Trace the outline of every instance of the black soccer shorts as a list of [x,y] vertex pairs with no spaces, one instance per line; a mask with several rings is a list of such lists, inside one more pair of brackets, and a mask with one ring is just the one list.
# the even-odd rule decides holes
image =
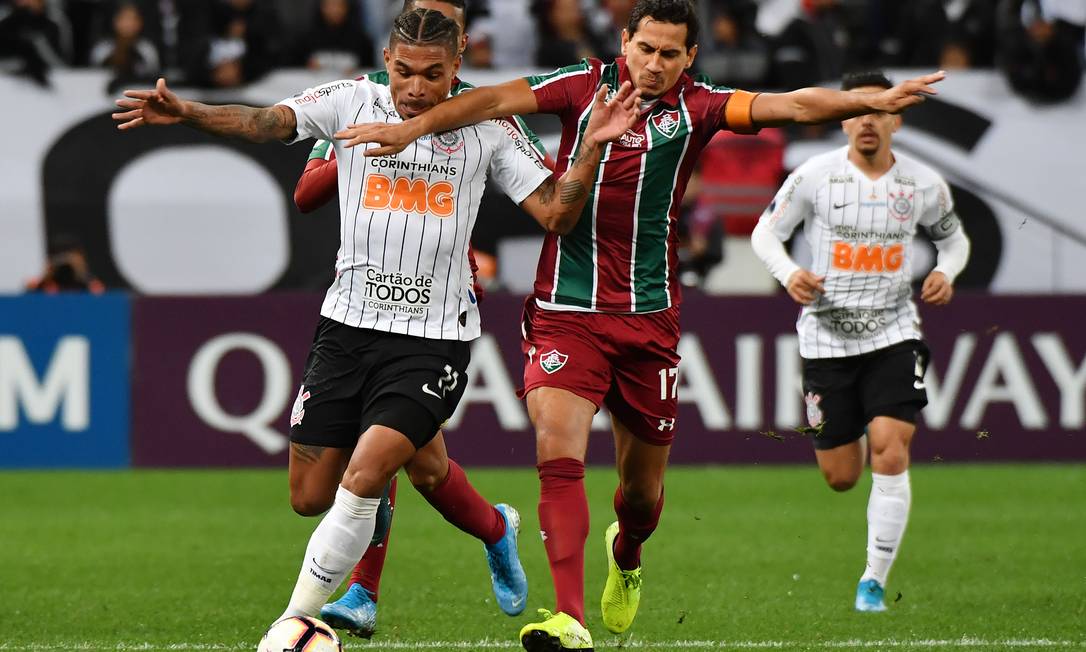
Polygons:
[[866,354],[837,358],[803,359],[804,396],[807,409],[807,425],[816,449],[825,450],[848,444],[863,436],[866,426],[878,415],[915,423],[917,413],[928,403],[923,380],[930,354],[927,346],[920,340],[908,340]]
[[361,434],[372,425],[380,425],[400,431],[419,449],[435,437],[441,425],[451,416],[463,394],[467,381],[466,371],[470,356],[469,343],[452,340],[437,340],[352,327],[322,316],[318,325],[303,376],[303,380],[290,417],[290,438],[293,443],[339,448],[354,448]]

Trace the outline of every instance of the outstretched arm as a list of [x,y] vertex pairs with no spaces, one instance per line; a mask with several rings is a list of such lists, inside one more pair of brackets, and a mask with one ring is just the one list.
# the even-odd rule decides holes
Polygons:
[[813,124],[846,119],[860,115],[877,112],[900,113],[909,107],[923,102],[926,95],[938,94],[931,85],[945,79],[945,72],[940,72],[908,80],[882,92],[870,93],[851,91],[840,91],[822,88],[805,88],[786,93],[762,93],[755,98],[751,110],[751,117],[756,126],[762,127],[779,126],[792,123]]
[[238,105],[215,106],[183,100],[167,88],[165,79],[160,78],[154,90],[129,90],[124,92],[125,97],[116,101],[116,105],[126,110],[112,114],[113,119],[120,123],[117,128],[126,130],[147,125],[161,125],[184,124],[217,136],[234,137],[258,143],[273,140],[288,140],[294,136],[297,125],[296,116],[290,108],[279,105],[263,108],[256,108]]
[[344,146],[351,147],[364,143],[378,143],[381,147],[365,149],[365,157],[394,155],[425,134],[438,133],[500,117],[535,113],[538,109],[538,104],[534,93],[526,80],[518,79],[500,85],[476,88],[460,94],[409,120],[395,125],[381,124],[352,124],[334,135],[337,139],[346,141]]
[[607,143],[617,139],[636,123],[641,91],[634,91],[631,83],[625,82],[609,103],[606,99],[609,88],[605,83],[597,92],[588,125],[567,171],[557,180],[553,174],[536,190],[519,205],[549,231],[564,234],[572,230],[580,217],[595,180],[600,161]]

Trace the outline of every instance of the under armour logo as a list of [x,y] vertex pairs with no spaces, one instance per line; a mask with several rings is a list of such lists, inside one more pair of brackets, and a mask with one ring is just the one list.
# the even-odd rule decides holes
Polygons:
[[675,424],[675,417],[670,419],[659,419],[658,431],[673,431]]

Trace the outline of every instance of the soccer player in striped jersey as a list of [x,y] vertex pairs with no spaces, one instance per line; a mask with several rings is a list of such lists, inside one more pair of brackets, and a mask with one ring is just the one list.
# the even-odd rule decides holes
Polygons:
[[[916,414],[927,404],[924,375],[929,354],[922,337],[911,287],[914,236],[920,227],[929,234],[938,252],[936,265],[923,282],[921,300],[934,305],[946,305],[953,295],[953,281],[966,264],[970,248],[945,181],[932,168],[892,150],[892,135],[901,126],[901,116],[878,112],[843,121],[849,145],[811,159],[792,172],[752,233],[753,248],[795,301],[803,306],[798,322],[807,416],[818,463],[828,485],[838,492],[851,489],[862,474],[869,442],[873,482],[868,505],[867,563],[856,591],[855,608],[861,611],[884,611],[884,586],[905,531],[910,508],[909,447],[914,434]],[[847,76],[841,88],[875,96],[893,85],[881,72]],[[813,253],[812,270],[802,269],[788,254],[783,243],[800,224]]]
[[[373,543],[351,573],[347,591],[336,601],[321,608],[321,619],[339,629],[345,629],[357,636],[368,638],[376,631],[378,591],[389,543],[391,525],[394,515],[397,479],[393,477],[381,507],[389,516],[379,520]],[[488,543],[488,533],[470,530],[471,521],[464,523],[456,506],[461,483],[449,482],[461,473],[451,458],[445,467],[437,456],[417,455],[405,469],[412,484],[446,519]],[[338,166],[333,142],[320,139],[314,146],[295,190],[295,203],[303,213],[315,210],[337,197]],[[291,488],[294,503],[312,508],[302,514],[311,515],[317,509],[322,514],[334,500],[335,488],[343,469],[315,465],[309,471],[325,475],[316,479],[297,474]],[[419,8],[435,10],[456,22],[462,33],[459,50],[461,56],[469,38],[465,31],[464,0],[405,0],[403,11]],[[469,240],[467,256],[473,279],[472,291],[479,302],[483,301],[484,289],[477,281],[477,263]],[[506,119],[516,124],[542,157],[546,155],[538,139],[518,117]],[[387,70],[366,74],[363,78],[387,86],[389,77]],[[472,86],[455,76],[451,90],[453,96]],[[513,610],[518,613],[525,606],[521,604]],[[499,605],[504,604],[499,595]]]
[[[451,415],[464,391],[470,341],[480,336],[479,316],[466,260],[467,244],[488,174],[547,230],[568,232],[580,217],[605,144],[621,136],[634,123],[639,93],[625,83],[609,101],[606,87],[596,94],[593,114],[572,165],[559,178],[553,177],[515,126],[499,119],[421,139],[408,151],[390,157],[364,157],[361,150],[345,150],[338,140],[341,237],[335,279],[328,292],[292,416],[291,465],[328,464],[345,468],[332,504],[311,537],[285,616],[315,616],[370,544],[382,492],[395,473],[418,455],[435,456],[452,471],[438,427]],[[309,138],[331,139],[351,122],[379,120],[390,126],[433,109],[447,99],[459,65],[460,27],[439,12],[419,8],[397,17],[385,56],[390,84],[386,87],[367,80],[342,80],[311,89],[271,107],[211,106],[179,99],[161,79],[154,90],[126,91],[114,116],[122,129],[183,123],[213,134],[263,142],[275,139],[294,143]],[[496,592],[507,612],[523,607],[527,585],[515,548],[519,516],[508,505],[495,509],[473,490],[460,472],[457,482],[465,486],[454,509],[500,536],[486,551]]]
[[465,93],[415,119],[394,126],[355,124],[344,132],[348,144],[377,143],[367,154],[380,155],[400,151],[426,134],[501,115],[543,112],[558,114],[564,127],[556,169],[566,169],[593,111],[591,98],[600,87],[632,82],[643,95],[638,122],[607,148],[582,218],[570,234],[548,234],[539,263],[534,293],[526,304],[524,323],[525,386],[527,405],[536,433],[541,494],[539,515],[557,600],[557,612],[543,611],[544,620],[521,629],[521,643],[529,650],[591,649],[593,640],[584,625],[584,548],[589,526],[583,463],[593,414],[603,405],[611,412],[619,477],[613,503],[618,520],[604,534],[609,573],[600,603],[604,625],[615,634],[628,630],[635,616],[641,593],[641,545],[655,530],[663,507],[665,466],[676,429],[679,327],[676,224],[683,196],[699,153],[719,129],[750,133],[764,126],[837,120],[875,111],[898,112],[922,100],[942,73],[920,77],[878,94],[811,88],[780,94],[744,92],[687,75],[696,56],[699,27],[696,7],[688,0],[638,0],[622,39],[623,56],[610,63],[590,59],[556,72]]

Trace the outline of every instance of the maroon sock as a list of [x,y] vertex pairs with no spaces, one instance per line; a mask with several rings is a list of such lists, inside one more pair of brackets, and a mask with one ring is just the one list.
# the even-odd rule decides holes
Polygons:
[[622,570],[632,570],[640,567],[640,555],[642,543],[649,538],[656,528],[661,514],[664,501],[664,495],[662,490],[659,500],[651,511],[639,511],[627,504],[619,487],[615,492],[614,501],[614,507],[619,523],[619,533],[615,540],[613,549],[616,562]]
[[392,518],[394,511],[397,487],[397,480],[394,476],[391,482],[389,495],[390,517],[385,536],[380,545],[372,545],[368,547],[365,554],[352,571],[349,584],[361,584],[369,593],[375,603],[378,598],[378,593],[381,576],[388,548],[391,530]]
[[494,544],[505,534],[505,521],[500,512],[480,495],[469,482],[461,467],[450,458],[448,475],[432,492],[420,492],[427,501],[450,523],[487,544]]
[[539,464],[537,468],[541,483],[541,493],[538,511],[545,546],[555,590],[558,611],[564,612],[584,624],[584,568],[585,544],[589,529],[589,514],[584,485],[584,463],[573,458],[561,458]]

